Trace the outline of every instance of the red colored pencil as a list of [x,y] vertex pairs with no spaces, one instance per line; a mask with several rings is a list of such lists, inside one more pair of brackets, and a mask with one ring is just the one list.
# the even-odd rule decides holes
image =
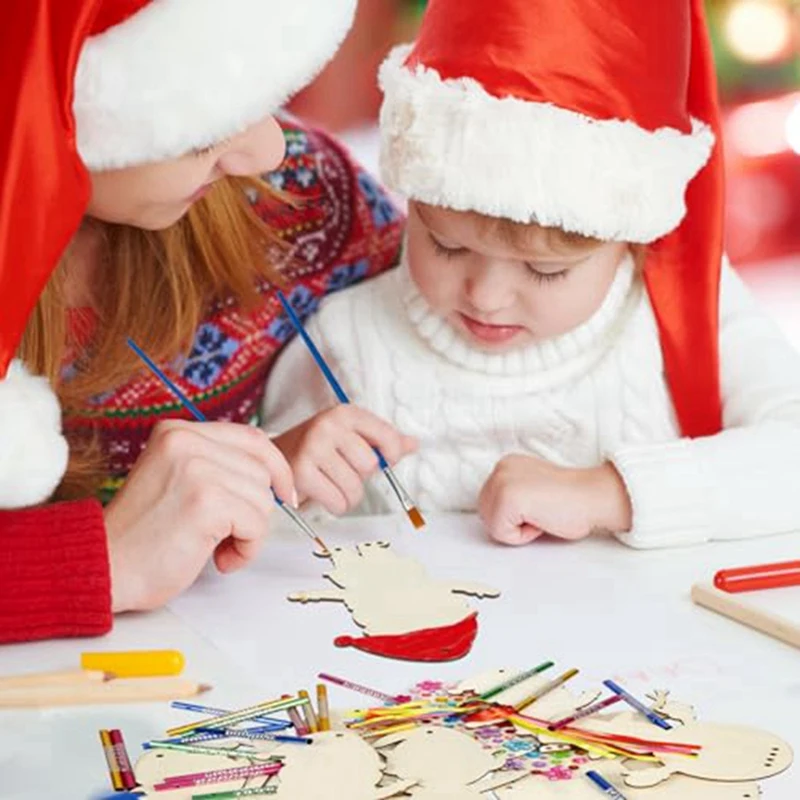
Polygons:
[[785,562],[722,570],[717,573],[714,578],[714,584],[718,589],[730,593],[737,593],[800,585],[800,561]]
[[120,775],[123,783],[123,788],[126,790],[134,789],[138,786],[121,731],[115,729],[109,731],[110,738]]

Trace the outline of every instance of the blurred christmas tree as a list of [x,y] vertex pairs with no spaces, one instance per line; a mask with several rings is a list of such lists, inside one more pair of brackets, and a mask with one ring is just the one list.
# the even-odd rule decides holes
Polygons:
[[800,0],[707,0],[708,20],[714,46],[722,97],[725,102],[733,102],[790,91],[800,85],[800,59],[798,46],[800,38]]

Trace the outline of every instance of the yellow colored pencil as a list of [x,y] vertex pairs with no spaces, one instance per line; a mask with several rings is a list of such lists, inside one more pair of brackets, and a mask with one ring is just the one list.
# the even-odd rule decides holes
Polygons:
[[330,715],[327,688],[324,684],[317,684],[318,723],[319,731],[326,731],[330,730]]
[[317,716],[314,709],[308,692],[302,689],[299,693],[299,697],[306,700],[306,704],[301,707],[307,727],[310,732],[315,733],[319,731],[319,725]]

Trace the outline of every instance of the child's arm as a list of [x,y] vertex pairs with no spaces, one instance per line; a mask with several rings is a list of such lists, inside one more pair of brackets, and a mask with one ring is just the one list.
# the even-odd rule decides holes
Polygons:
[[732,539],[800,530],[800,354],[790,345],[772,320],[761,311],[737,275],[727,265],[723,271],[720,318],[720,357],[725,431],[707,438],[621,448],[610,456],[628,488],[633,508],[633,527],[630,533],[619,533],[620,540],[634,547],[645,548],[698,543],[718,539]]
[[[300,500],[317,502],[332,514],[340,515],[358,506],[363,498],[364,482],[378,470],[378,460],[372,448],[377,446],[392,465],[416,448],[416,442],[400,433],[392,425],[357,405],[343,405],[338,402],[305,345],[298,338],[288,346],[278,361],[268,380],[263,408],[264,427],[273,433],[275,443],[292,466]],[[359,349],[354,337],[346,332],[354,310],[346,294],[336,298],[306,325],[309,335],[318,346],[335,374],[350,391],[348,384],[365,380],[365,370],[360,368]],[[335,331],[336,348],[328,347],[326,333]],[[345,357],[335,358],[332,349]],[[343,359],[349,368],[344,370]]]

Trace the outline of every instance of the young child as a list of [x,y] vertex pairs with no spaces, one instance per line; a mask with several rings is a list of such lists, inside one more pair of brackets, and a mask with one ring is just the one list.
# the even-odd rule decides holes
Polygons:
[[[606,529],[634,548],[676,545],[800,530],[800,359],[722,259],[722,163],[714,72],[701,1],[569,3],[559,0],[432,0],[415,46],[395,51],[383,67],[382,164],[387,183],[410,199],[405,260],[398,270],[329,299],[308,329],[357,406],[339,407],[301,341],[288,346],[269,382],[264,416],[293,467],[301,494],[340,514],[362,503],[362,484],[378,467],[370,446],[380,447],[422,510],[478,511],[494,539],[511,544],[527,543],[543,532],[573,540]],[[363,505],[372,512],[397,508],[381,476],[369,482],[382,496]]]

